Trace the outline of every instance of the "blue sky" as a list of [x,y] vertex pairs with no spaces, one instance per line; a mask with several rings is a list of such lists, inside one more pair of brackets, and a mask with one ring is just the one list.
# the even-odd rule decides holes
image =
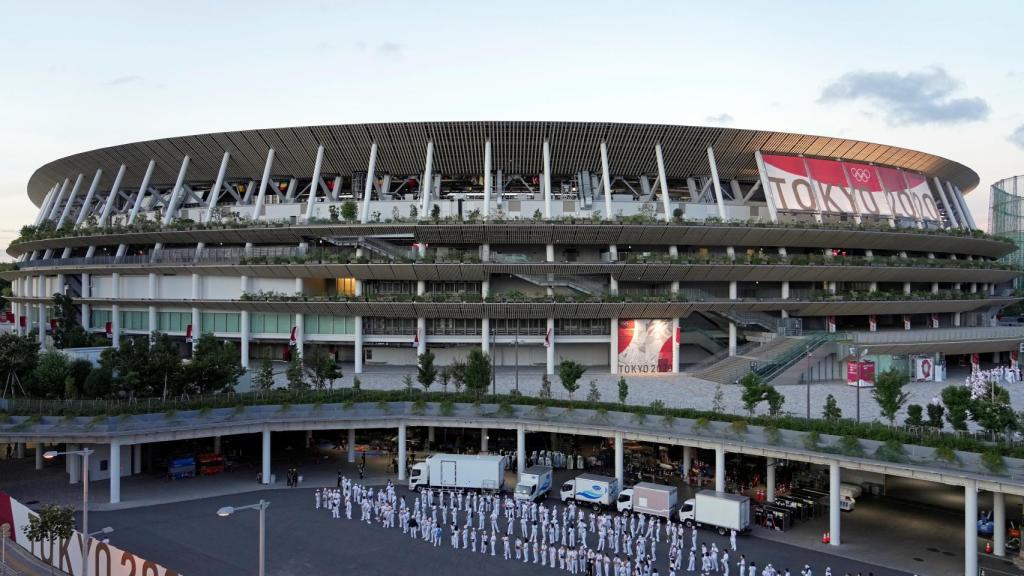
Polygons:
[[967,198],[978,223],[987,221],[988,183],[1024,171],[1024,53],[1019,40],[1024,1],[941,2],[569,2],[405,2],[380,0],[373,2],[6,2],[2,8],[6,27],[0,43],[0,149],[0,245],[6,245],[37,214],[24,189],[35,168],[63,155],[124,142],[194,133],[290,125],[385,121],[514,119],[623,121],[725,125],[859,138],[918,149],[958,160],[979,172],[983,185]]

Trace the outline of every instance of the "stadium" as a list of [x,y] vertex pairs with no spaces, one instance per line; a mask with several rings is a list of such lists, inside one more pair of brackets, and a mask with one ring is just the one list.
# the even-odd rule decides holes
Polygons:
[[691,373],[707,380],[731,382],[752,368],[767,378],[841,379],[869,353],[880,370],[900,362],[918,378],[933,379],[935,366],[1017,359],[1018,333],[999,330],[998,310],[1017,301],[1012,288],[1018,272],[1004,260],[1016,245],[978,230],[963,197],[979,185],[972,169],[933,154],[857,140],[767,131],[689,126],[568,122],[427,122],[297,127],[185,136],[107,147],[55,160],[36,170],[27,187],[39,216],[8,249],[17,266],[3,275],[13,282],[13,331],[37,334],[44,345],[54,324],[53,294],[72,296],[81,325],[117,346],[125,339],[160,331],[178,340],[184,356],[202,332],[237,343],[242,364],[322,348],[358,374],[378,366],[413,366],[428,349],[444,366],[481,347],[498,367],[523,366],[553,374],[562,358],[613,374]]

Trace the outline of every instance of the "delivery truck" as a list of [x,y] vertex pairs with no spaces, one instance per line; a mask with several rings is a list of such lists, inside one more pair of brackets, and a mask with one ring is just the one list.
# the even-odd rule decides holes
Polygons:
[[695,526],[702,526],[717,530],[722,536],[732,530],[743,532],[749,530],[751,519],[751,510],[749,498],[743,495],[707,490],[703,490],[696,494],[695,498],[687,500],[679,509],[678,516],[679,521],[690,527]]
[[645,482],[641,482],[628,489],[622,490],[617,498],[617,510],[621,512],[630,510],[671,520],[676,512],[678,503],[678,491],[676,487]]
[[514,500],[536,501],[540,500],[546,496],[550,491],[552,484],[552,468],[548,466],[531,466],[520,474],[518,483],[515,488],[514,496]]
[[592,474],[583,474],[562,484],[560,492],[560,498],[563,503],[573,500],[582,504],[590,504],[596,511],[603,507],[611,507],[616,501],[620,488],[617,478]]
[[504,488],[505,457],[498,455],[468,455],[434,454],[422,462],[414,464],[410,473],[409,490],[420,490],[424,487],[457,488],[499,492]]

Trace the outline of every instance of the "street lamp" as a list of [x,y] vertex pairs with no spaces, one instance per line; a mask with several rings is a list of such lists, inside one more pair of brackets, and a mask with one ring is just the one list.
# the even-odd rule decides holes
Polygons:
[[[85,448],[81,450],[60,452],[56,451],[48,451],[43,454],[44,459],[51,460],[60,455],[77,455],[82,457],[82,470],[81,479],[83,488],[82,521],[82,532],[85,536],[84,548],[82,551],[82,566],[81,575],[88,576],[89,563],[88,562],[89,552],[91,545],[91,536],[88,530],[88,499],[89,477],[89,458],[95,451],[89,448]],[[112,474],[120,472],[118,471],[110,470]]]
[[856,356],[857,360],[856,402],[856,422],[861,423],[860,408],[860,402],[862,378],[863,358],[867,351],[867,348],[863,348],[851,347],[851,353]]
[[266,509],[270,506],[270,502],[261,499],[258,503],[239,507],[234,507],[228,506],[220,508],[217,512],[217,516],[226,517],[230,516],[237,511],[251,509],[259,511],[259,559],[258,576],[264,576],[265,572],[265,527]]

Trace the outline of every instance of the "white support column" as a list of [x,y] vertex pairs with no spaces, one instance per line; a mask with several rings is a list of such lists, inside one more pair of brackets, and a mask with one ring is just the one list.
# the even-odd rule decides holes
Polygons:
[[[66,469],[69,476],[69,484],[78,484],[81,480],[81,474],[83,467],[78,457],[67,455],[65,458]],[[68,444],[65,450],[67,452],[77,451],[84,447],[83,445]]]
[[993,492],[993,551],[995,555],[1001,557],[1006,555],[1006,522],[1005,495],[1001,492]]
[[354,374],[363,374],[364,354],[363,318],[357,315],[354,320]]
[[432,140],[428,140],[427,145],[423,180],[421,188],[421,208],[419,216],[420,219],[428,219],[430,215],[429,212],[431,205],[433,186],[433,150],[434,146]]
[[522,474],[526,468],[526,457],[525,426],[520,424],[517,428],[517,447],[516,451],[517,465],[517,474]]
[[397,464],[398,468],[397,473],[397,480],[401,482],[405,480],[406,476],[406,450],[407,440],[406,436],[407,432],[406,424],[404,422],[399,424],[398,429],[398,449]]
[[614,462],[615,476],[620,490],[624,488],[624,439],[623,432],[617,430],[614,434],[614,452],[615,464]]
[[489,452],[489,440],[488,436],[489,432],[488,428],[481,428],[480,451],[481,453],[485,453]]
[[142,470],[142,444],[134,444],[132,447],[132,474],[134,475],[141,474]]
[[77,177],[69,195],[59,213],[59,216],[56,222],[56,225],[59,229],[63,224],[68,216],[84,177],[84,175],[80,173]]
[[767,502],[775,502],[776,477],[776,469],[777,463],[775,458],[767,458],[766,481],[766,498]]
[[841,512],[840,503],[840,494],[841,472],[840,466],[838,462],[831,462],[829,472],[829,531],[830,545],[837,546],[841,544],[841,523],[840,516]]
[[17,459],[21,459],[25,457],[25,442],[18,442],[15,446],[15,456]]
[[[487,316],[481,319],[481,348],[484,354],[491,355],[490,344],[491,340],[490,325],[490,320]],[[488,278],[481,282],[481,295],[485,302],[489,296],[490,283]],[[483,256],[482,260],[486,263],[489,259],[489,249],[488,245],[484,245]]]
[[66,192],[67,192],[70,185],[70,180],[66,178],[56,197],[50,207],[47,216],[42,220],[55,220],[58,216],[63,206],[63,199]]
[[80,226],[88,216],[98,186],[103,173],[103,169],[97,169],[80,210],[75,220],[75,227]]
[[547,320],[545,333],[549,339],[548,346],[546,350],[546,372],[549,376],[555,374],[555,349],[554,318],[549,317]]
[[373,142],[370,149],[370,153],[362,202],[362,209],[360,219],[361,223],[367,223],[370,215],[370,205],[375,174],[375,170],[377,155],[377,143]]
[[[250,319],[248,311],[242,310],[240,313],[240,362],[243,368],[249,369],[250,364]],[[240,276],[240,283],[241,293],[248,291],[248,276]]]
[[58,182],[51,188],[44,198],[34,222],[34,226],[40,225],[48,215],[53,202],[54,202],[60,186]]
[[193,353],[196,349],[202,332],[201,327],[201,314],[198,305],[201,296],[200,277],[197,273],[193,273],[191,279],[191,294],[192,306],[191,310],[192,340],[191,346]]
[[[46,328],[48,324],[47,317],[47,305],[45,302],[38,305],[38,341],[41,349],[45,351],[46,341]],[[50,295],[46,295],[46,280],[45,276],[37,276],[37,296],[40,298],[46,298]]]
[[120,273],[112,273],[111,289],[112,301],[113,301],[111,318],[112,334],[111,346],[118,350],[120,343],[121,328],[120,307],[118,303],[120,296]]
[[435,438],[435,427],[431,426],[427,427],[428,436],[427,441],[429,446],[433,445]]
[[660,142],[656,144],[655,149],[658,172],[659,184],[661,189],[664,214],[664,221],[669,222],[672,218],[671,201],[668,186],[662,147]]
[[261,180],[259,186],[258,191],[253,210],[251,220],[255,221],[259,219],[262,213],[264,207],[266,191],[270,182],[271,172],[273,166],[275,153],[274,149],[270,148],[268,151]]
[[726,487],[725,454],[725,447],[720,445],[715,448],[715,490],[718,492],[726,492]]
[[491,142],[489,138],[485,140],[484,159],[484,185],[483,208],[483,212],[482,216],[485,221],[489,220],[490,212],[492,185],[492,157]]
[[126,165],[121,164],[111,189],[107,197],[98,222],[101,226],[105,226],[109,224],[109,218],[112,210],[120,191],[126,171]]
[[[148,191],[149,186],[155,167],[155,160],[150,160],[148,164],[130,213],[127,223],[129,225],[133,224],[141,208],[144,199]],[[119,247],[118,256],[123,255],[123,250]]]
[[356,442],[356,431],[353,427],[348,429],[347,447],[347,463],[355,463],[355,456],[356,452],[355,448]]
[[[295,346],[300,357],[304,357],[304,313],[298,312],[294,314],[295,337]],[[300,295],[304,292],[302,278],[295,278],[294,283],[294,290],[295,294]]]
[[716,161],[714,155],[713,148],[709,146],[707,150],[709,164],[711,172],[711,176],[713,187],[715,193],[719,216],[722,221],[726,221],[726,212],[724,203],[724,199],[719,178]]
[[738,337],[736,324],[734,322],[730,322],[728,328],[728,348],[730,357],[735,356],[737,352],[737,341]]
[[688,484],[689,482],[689,473],[691,469],[692,465],[692,451],[693,449],[689,446],[683,446],[683,456],[682,467],[684,475],[685,475],[684,482]]
[[262,447],[261,470],[261,483],[264,485],[270,485],[271,467],[271,431],[265,428],[262,432]]
[[324,145],[319,145],[317,152],[307,202],[306,209],[303,220],[308,223],[311,218],[316,201],[317,194],[320,186],[320,181],[322,165],[324,154]]
[[109,500],[111,504],[115,504],[119,503],[121,499],[120,494],[121,468],[120,464],[121,458],[121,448],[119,440],[112,440],[110,444],[109,465]]
[[605,195],[605,217],[612,220],[612,209],[611,186],[610,170],[608,157],[607,144],[603,140],[600,145],[600,151],[602,171],[602,185]]
[[968,207],[961,191],[959,187],[951,185],[957,201],[962,208],[962,214],[967,220],[970,229],[975,230],[978,228]]
[[957,216],[952,209],[943,186],[938,177],[934,177],[933,181],[938,191],[941,202],[949,220],[951,227],[956,228],[962,227],[959,222]]
[[183,159],[175,184],[165,209],[163,220],[163,225],[166,226],[175,218],[189,164],[190,158],[186,155]]
[[551,165],[550,146],[549,140],[545,139],[543,143],[543,175],[544,213],[545,219],[551,220],[552,214]]
[[35,460],[35,470],[42,470],[44,461],[43,456],[44,451],[43,449],[43,445],[41,442],[37,442],[35,446],[34,454]]
[[207,199],[207,208],[205,213],[203,222],[207,223],[211,221],[219,199],[222,189],[230,159],[230,151],[225,151],[222,157],[222,161],[220,165],[216,179]]
[[680,325],[678,317],[672,317],[671,333],[670,337],[672,341],[672,360],[671,373],[679,373],[680,359],[680,349],[679,351],[680,342],[678,338]]
[[610,318],[609,354],[610,374],[618,374],[618,318]]
[[964,512],[965,547],[964,552],[965,556],[964,575],[978,575],[977,527],[978,513],[977,480],[967,478],[964,482],[964,493],[965,497]]

